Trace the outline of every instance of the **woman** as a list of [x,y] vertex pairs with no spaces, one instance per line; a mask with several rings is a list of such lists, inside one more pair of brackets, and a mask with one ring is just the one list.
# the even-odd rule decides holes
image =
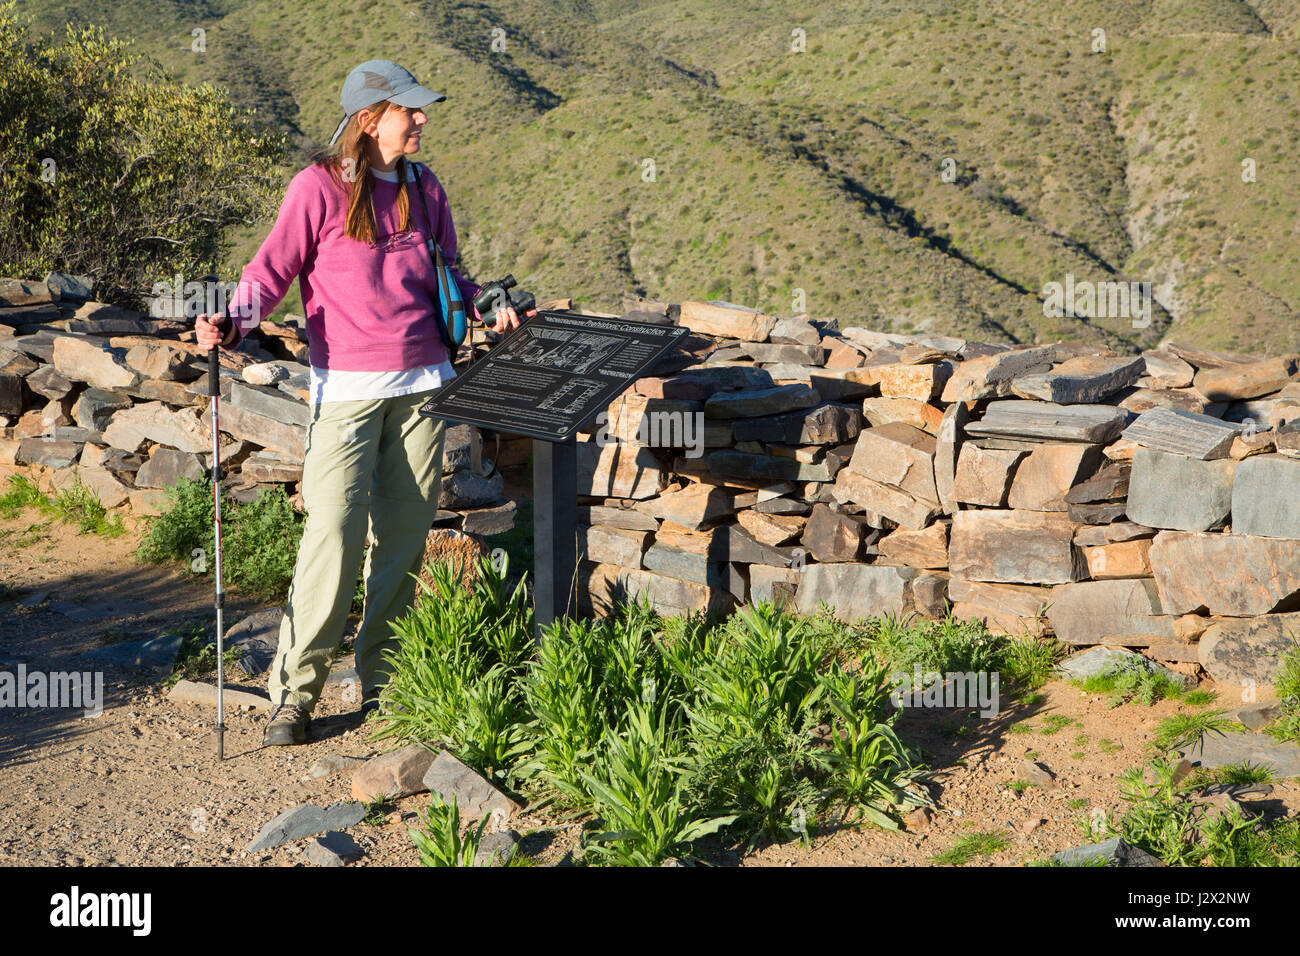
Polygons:
[[[444,423],[417,414],[420,405],[454,374],[436,322],[437,284],[426,241],[432,233],[449,263],[456,262],[457,239],[444,189],[427,167],[419,170],[420,201],[409,156],[418,150],[427,106],[446,97],[422,87],[408,71],[389,61],[367,61],[348,75],[340,98],[345,116],[331,141],[339,150],[298,173],[289,185],[272,231],[243,273],[227,318],[213,315],[196,319],[197,340],[202,347],[233,346],[283,298],[295,276],[299,278],[310,350],[311,409],[301,490],[307,517],[268,687],[276,708],[266,730],[264,745],[304,744],[311,714],[327,678],[330,655],[342,638],[367,531],[372,542],[364,560],[365,606],[355,641],[356,667],[362,688],[363,713],[372,709],[388,675],[382,652],[395,642],[389,623],[411,605],[429,528],[436,514],[441,482]],[[520,320],[512,307],[496,312],[495,332],[515,328]],[[481,288],[455,273],[466,307]]]

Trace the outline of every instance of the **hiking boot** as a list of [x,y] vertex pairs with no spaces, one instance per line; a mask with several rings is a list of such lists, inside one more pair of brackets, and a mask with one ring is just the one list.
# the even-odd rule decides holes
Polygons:
[[361,719],[363,722],[367,720],[371,714],[377,712],[380,706],[378,700],[370,700],[363,703],[361,710]]
[[294,704],[285,703],[278,706],[272,714],[264,735],[263,746],[286,746],[306,743],[310,719],[306,711]]

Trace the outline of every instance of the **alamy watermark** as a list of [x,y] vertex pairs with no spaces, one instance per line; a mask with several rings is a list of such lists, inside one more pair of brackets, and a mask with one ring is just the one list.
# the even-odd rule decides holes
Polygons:
[[1058,318],[1069,316],[1088,318],[1126,318],[1131,320],[1133,328],[1145,328],[1150,325],[1152,312],[1152,284],[1148,281],[1111,281],[1093,282],[1089,280],[1076,281],[1073,274],[1067,274],[1064,282],[1047,282],[1043,288],[1043,313],[1045,317]]
[[19,663],[15,671],[0,671],[0,708],[62,708],[83,709],[85,718],[97,718],[103,714],[103,672],[28,671],[26,665]]
[[[239,300],[240,282],[187,280],[179,273],[173,277],[155,282],[151,288],[150,315],[158,319],[193,319],[201,315],[224,315],[231,304]],[[251,304],[249,314],[236,319],[243,330],[251,329],[260,323],[260,297],[257,283],[248,283],[246,300]]]
[[890,677],[895,687],[889,697],[895,708],[957,708],[978,707],[981,717],[990,718],[1000,713],[1000,673],[995,671],[953,672],[922,672],[920,665],[915,665],[912,674],[897,672]]
[[684,449],[684,457],[688,459],[702,458],[704,450],[705,415],[701,412],[670,410],[623,410],[625,406],[621,406],[619,411],[612,419],[608,411],[599,412],[595,420],[598,427],[594,440],[598,447],[630,440],[629,435],[634,435],[637,442],[646,447]]

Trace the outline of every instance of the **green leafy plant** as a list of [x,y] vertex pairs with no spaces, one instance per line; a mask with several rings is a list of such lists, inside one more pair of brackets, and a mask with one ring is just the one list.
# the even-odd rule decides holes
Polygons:
[[992,831],[969,834],[959,839],[949,850],[931,857],[932,862],[938,865],[962,866],[978,857],[992,855],[1006,848],[1010,844],[1005,833]]
[[1164,699],[1176,699],[1184,693],[1184,686],[1152,662],[1143,659],[1126,661],[1110,671],[1087,678],[1078,684],[1088,693],[1104,693],[1112,695],[1110,706],[1115,707],[1134,699],[1148,706]]
[[484,830],[491,818],[485,815],[476,828],[461,833],[459,812],[455,795],[449,803],[435,802],[426,811],[423,831],[408,827],[408,833],[418,849],[422,865],[428,867],[473,867]]
[[1280,715],[1266,728],[1270,734],[1280,740],[1300,743],[1300,642],[1293,635],[1290,647],[1283,653],[1274,683],[1274,689],[1281,703]]
[[392,625],[399,640],[395,649],[385,653],[393,675],[382,696],[385,703],[375,719],[374,738],[397,737],[402,739],[447,741],[466,763],[493,776],[503,777],[517,760],[532,747],[524,731],[525,712],[518,682],[532,634],[532,612],[525,599],[524,582],[507,594],[504,574],[486,557],[476,564],[468,587],[462,585],[463,566],[459,561],[425,565],[433,584],[419,580],[419,593],[413,607]]
[[597,766],[599,774],[583,773],[582,778],[593,796],[604,830],[584,834],[583,848],[599,860],[625,866],[656,866],[668,858],[689,856],[692,842],[735,821],[736,815],[703,817],[691,812],[684,782],[689,770],[683,755],[666,752],[671,738],[665,725],[664,708],[654,708],[636,700],[629,706],[624,733],[608,737]]

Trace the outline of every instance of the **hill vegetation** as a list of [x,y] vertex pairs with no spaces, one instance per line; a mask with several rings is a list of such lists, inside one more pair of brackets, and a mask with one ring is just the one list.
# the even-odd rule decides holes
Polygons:
[[[36,31],[62,31],[65,21],[100,24],[189,83],[217,83],[293,145],[285,179],[326,142],[339,117],[338,90],[349,68],[370,57],[394,58],[449,99],[434,107],[421,155],[449,189],[466,272],[484,280],[510,271],[541,297],[570,296],[586,307],[618,312],[628,291],[662,300],[720,298],[785,315],[799,310],[883,329],[925,330],[1014,343],[1073,337],[1132,350],[1166,340],[1253,352],[1292,351],[1300,302],[1300,171],[1300,69],[1298,0],[1071,0],[1045,5],[1028,0],[828,2],[807,10],[780,3],[510,0],[463,4],[422,0],[134,0],[28,0]],[[1157,305],[1146,326],[1125,317],[1046,317],[1044,285],[1075,280],[1150,282]],[[237,273],[271,224],[241,233],[226,267]]]

